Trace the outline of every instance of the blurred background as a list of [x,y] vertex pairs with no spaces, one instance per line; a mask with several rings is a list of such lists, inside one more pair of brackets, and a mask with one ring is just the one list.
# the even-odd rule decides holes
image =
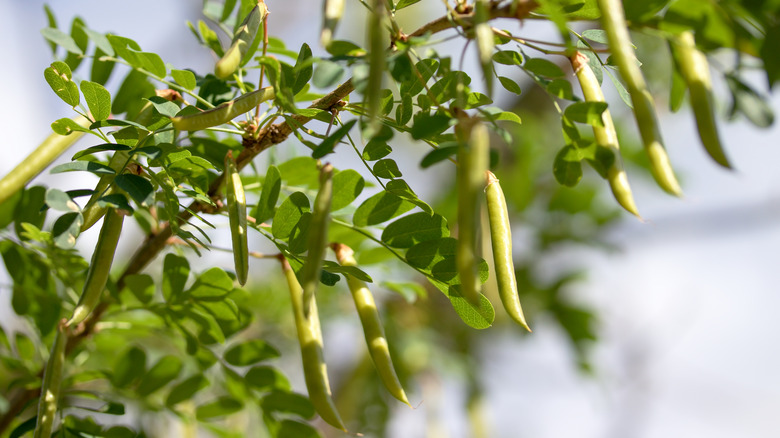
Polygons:
[[[780,241],[779,127],[759,129],[740,119],[719,126],[735,171],[724,171],[707,157],[699,143],[692,115],[686,108],[671,116],[661,95],[658,102],[667,149],[684,188],[684,199],[671,198],[654,185],[646,171],[630,164],[628,172],[643,221],[617,209],[604,182],[591,170],[574,190],[557,186],[552,177],[552,158],[562,145],[556,116],[548,99],[518,70],[505,73],[520,83],[524,91],[519,100],[496,88],[496,105],[517,110],[523,120],[517,146],[498,146],[502,159],[497,171],[513,209],[515,251],[526,313],[535,332],[528,334],[500,319],[492,329],[478,332],[465,327],[435,292],[413,308],[449,315],[428,328],[403,334],[403,321],[389,331],[404,345],[400,357],[413,372],[407,384],[415,410],[391,403],[385,435],[391,437],[600,437],[777,437],[780,433],[780,341],[778,269]],[[6,173],[49,133],[52,120],[73,115],[43,81],[43,70],[52,62],[51,52],[38,31],[47,25],[41,0],[0,0],[0,36],[4,42],[4,60],[0,75],[6,103],[0,106],[3,158],[0,162],[0,174]],[[54,0],[49,3],[62,29],[68,29],[73,16],[80,15],[90,28],[130,37],[177,68],[209,71],[214,61],[186,29],[185,22],[202,19],[200,1],[99,2],[92,0]],[[319,44],[319,7],[309,0],[268,1],[271,14],[270,33],[296,52],[303,42],[310,42],[315,56],[326,54]],[[452,175],[443,163],[425,173],[417,164],[426,151],[398,144],[408,181],[422,198],[447,209],[450,188],[436,183],[435,175]],[[326,328],[326,357],[332,358],[334,372],[347,370],[360,335],[355,321],[332,317]],[[624,139],[627,161],[638,148],[634,124],[609,83],[604,86]],[[443,13],[441,2],[423,1],[399,18],[408,31]],[[7,329],[25,329],[11,312],[7,273],[0,273],[0,323]],[[455,346],[443,358],[413,342],[416,335],[430,340],[446,334],[456,336]],[[502,24],[516,34],[535,39],[553,38],[551,30],[534,22]],[[354,30],[344,25],[336,36],[362,44],[362,15],[348,11],[343,23],[357,22]],[[398,319],[411,308],[387,293],[387,311]],[[79,176],[43,175],[38,180],[70,188]],[[463,65],[478,84],[480,77],[472,45]],[[294,388],[305,392],[295,361],[290,360]],[[209,254],[202,263],[229,265],[228,256]],[[715,82],[722,114],[728,105],[723,84]],[[463,45],[437,47],[457,60]],[[95,235],[79,240],[79,248],[88,255]],[[757,74],[751,85],[765,91],[765,79]],[[343,154],[344,167],[358,161]],[[780,101],[775,95],[769,102],[777,111]],[[118,74],[106,88],[117,87]],[[357,2],[348,2],[348,9],[357,10]]]

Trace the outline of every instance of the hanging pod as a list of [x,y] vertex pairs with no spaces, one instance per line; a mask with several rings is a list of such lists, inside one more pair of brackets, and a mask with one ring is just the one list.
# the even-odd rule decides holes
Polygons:
[[225,167],[227,207],[229,219],[236,276],[239,282],[242,286],[246,283],[248,275],[248,246],[247,225],[246,200],[243,186],[232,151],[228,151],[225,157]]
[[65,357],[65,349],[68,337],[62,330],[67,330],[63,327],[58,327],[50,354],[45,367],[39,400],[36,426],[34,432],[34,438],[50,438],[55,416],[58,408]]
[[310,305],[313,301],[320,281],[321,273],[328,242],[328,231],[330,219],[330,211],[333,192],[333,165],[325,164],[320,171],[320,187],[314,202],[308,234],[307,247],[308,251],[306,260],[302,268],[301,279],[303,286],[303,309],[305,315],[309,315]]
[[215,75],[221,79],[225,79],[231,76],[241,66],[245,64],[249,61],[248,57],[252,55],[259,44],[260,39],[258,32],[261,24],[265,19],[268,13],[267,5],[261,0],[250,12],[238,28],[235,33],[230,46],[223,56],[215,65]]

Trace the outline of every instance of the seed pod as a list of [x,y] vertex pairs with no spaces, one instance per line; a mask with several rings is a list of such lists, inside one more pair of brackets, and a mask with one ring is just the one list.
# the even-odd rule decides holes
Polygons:
[[232,151],[228,151],[225,158],[226,189],[227,207],[229,217],[235,268],[238,281],[242,286],[246,283],[248,275],[248,252],[247,229],[246,198],[241,180]]
[[598,4],[602,14],[601,21],[607,36],[612,56],[626,85],[632,101],[635,116],[643,143],[650,162],[651,171],[656,181],[663,190],[679,197],[682,193],[664,148],[655,110],[654,102],[637,63],[632,46],[625,19],[622,5],[620,0],[598,0]]
[[310,311],[310,305],[319,285],[321,273],[328,242],[328,228],[330,220],[329,216],[333,189],[333,166],[325,163],[320,172],[320,187],[314,203],[307,242],[308,253],[307,259],[302,268],[301,278],[303,285],[303,304],[304,314],[308,316]]
[[367,25],[369,53],[369,74],[365,90],[366,106],[368,111],[369,137],[378,133],[381,126],[379,115],[381,103],[382,80],[385,69],[386,60],[385,55],[386,55],[385,44],[383,40],[383,20],[385,9],[384,0],[373,0],[372,5],[372,9],[368,15],[368,25]]
[[304,315],[303,304],[303,291],[294,273],[286,259],[279,257],[288,284],[299,342],[301,347],[302,362],[305,381],[310,398],[315,409],[324,421],[333,426],[346,432],[346,429],[333,401],[323,354],[323,342],[320,324],[315,299],[310,304],[310,310],[308,316]]
[[[0,180],[0,204],[22,189],[25,185],[39,174],[71,146],[75,142],[84,135],[84,132],[78,131],[73,131],[65,136],[55,133],[50,135],[31,153],[20,163]],[[81,116],[72,119],[79,125],[85,128],[91,124],[91,121]]]
[[58,328],[54,340],[51,352],[45,367],[38,406],[38,412],[37,421],[34,433],[34,438],[50,438],[54,420],[57,411],[63,373],[63,369],[65,358],[65,350],[68,336]]
[[79,302],[70,318],[65,325],[69,327],[86,319],[99,302],[106,285],[123,225],[124,214],[111,208],[106,214],[92,258]]
[[516,322],[530,332],[531,331],[525,319],[519,298],[512,256],[512,245],[511,228],[506,201],[498,180],[492,172],[486,170],[486,189],[485,187],[490,228],[491,241],[499,295],[507,314]]
[[484,186],[484,176],[489,164],[489,133],[487,127],[478,120],[462,117],[460,122],[456,127],[456,134],[459,138],[457,178],[458,200],[458,238],[456,258],[456,263],[461,285],[461,292],[464,298],[474,306],[480,306],[480,284],[477,272],[478,257],[477,252],[477,240],[478,218],[480,193]]
[[677,65],[690,93],[691,104],[696,121],[700,139],[707,152],[717,163],[726,168],[732,168],[722,146],[718,132],[714,111],[714,103],[709,66],[706,56],[696,48],[693,32],[685,31],[675,39],[671,41],[671,48]]
[[194,131],[201,130],[226,123],[238,116],[251,110],[261,103],[275,97],[273,87],[266,87],[243,95],[231,101],[222,104],[214,108],[195,114],[184,116],[172,117],[171,120],[174,128],[180,131]]
[[[597,145],[608,149],[613,152],[615,158],[613,163],[607,171],[607,178],[614,196],[620,205],[629,212],[639,217],[638,213],[620,156],[618,139],[614,124],[608,109],[602,115],[604,126],[593,126],[594,135]],[[582,89],[585,100],[589,102],[605,102],[603,93],[596,77],[589,65],[587,56],[578,51],[570,59],[574,70]]]
[[323,21],[321,35],[321,45],[326,48],[330,45],[333,35],[344,12],[345,6],[345,0],[323,0]]
[[[388,345],[373,295],[364,282],[354,277],[347,275],[347,282],[361,322],[370,356],[383,383],[392,396],[404,403],[411,406],[394,368]],[[332,247],[340,264],[344,266],[357,266],[352,249],[342,244],[334,243]]]
[[239,67],[247,62],[258,46],[260,38],[258,32],[260,25],[266,18],[268,11],[264,1],[260,1],[250,12],[238,28],[233,38],[229,48],[215,66],[215,75],[221,79],[225,79],[231,76]]
[[480,62],[488,96],[492,96],[493,70],[492,56],[495,46],[493,31],[489,23],[489,17],[490,2],[486,0],[475,1],[474,30]]
[[[93,194],[83,209],[82,214],[84,221],[81,228],[82,233],[91,228],[107,211],[107,207],[101,207],[98,202],[100,198],[113,192],[113,187],[109,187],[114,179],[115,175],[103,175],[99,179]],[[130,157],[128,153],[124,151],[116,151],[112,157],[108,164],[117,174],[121,173],[128,162]]]

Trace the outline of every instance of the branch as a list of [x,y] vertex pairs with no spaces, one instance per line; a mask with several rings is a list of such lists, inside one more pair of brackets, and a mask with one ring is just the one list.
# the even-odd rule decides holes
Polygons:
[[[295,114],[292,118],[298,125],[293,127],[287,122],[282,122],[262,128],[256,136],[257,140],[251,139],[245,140],[245,149],[238,155],[237,164],[239,170],[251,162],[258,154],[271,147],[284,141],[297,127],[307,123],[312,119]],[[155,233],[150,233],[131,258],[128,265],[117,281],[117,288],[121,291],[128,276],[139,273],[164,249],[172,235],[170,224],[166,223]],[[29,402],[38,397],[41,388],[31,388],[17,391],[9,399],[9,409],[0,419],[0,434],[2,434],[23,411]],[[420,36],[430,33],[436,33],[455,27],[470,28],[474,20],[473,11],[439,18],[419,28],[408,36]],[[491,18],[510,18],[525,19],[537,5],[534,0],[522,0],[490,11]],[[97,322],[108,308],[108,302],[104,301],[95,309],[90,317],[86,320],[80,333],[76,336],[69,338],[66,350],[66,355],[72,351],[82,340],[91,335]],[[328,110],[355,90],[351,78],[327,95],[311,104],[308,108]],[[179,225],[184,224],[196,213],[206,211],[208,204],[195,201],[175,219]],[[224,181],[224,173],[210,184],[208,195],[213,199],[219,199],[218,193]]]

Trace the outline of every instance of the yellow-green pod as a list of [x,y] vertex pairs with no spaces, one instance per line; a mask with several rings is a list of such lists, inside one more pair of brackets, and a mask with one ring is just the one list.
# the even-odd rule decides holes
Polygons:
[[724,151],[719,135],[715,118],[714,103],[709,66],[706,56],[696,48],[693,32],[685,31],[675,39],[671,41],[671,47],[681,74],[690,92],[691,104],[695,118],[700,139],[707,152],[717,163],[726,168],[732,168]]
[[682,192],[675,176],[664,147],[653,100],[636,60],[628,31],[621,0],[598,0],[598,4],[601,11],[601,22],[606,33],[613,59],[626,85],[631,98],[635,116],[643,143],[650,162],[651,171],[656,181],[662,189],[673,195],[680,196]]
[[368,15],[368,23],[367,27],[369,52],[368,56],[369,60],[369,74],[366,87],[364,92],[366,100],[366,106],[368,111],[369,127],[369,136],[372,136],[379,132],[380,124],[379,115],[381,103],[382,79],[385,71],[386,57],[386,48],[383,39],[383,19],[385,10],[385,6],[383,0],[374,0],[372,3],[372,9]]
[[78,324],[86,319],[99,302],[102,294],[106,286],[124,221],[124,214],[111,208],[105,215],[102,227],[91,261],[80,299],[71,317],[66,323],[67,327]]
[[486,188],[485,188],[489,221],[492,249],[496,274],[496,279],[500,298],[507,313],[514,321],[530,332],[531,330],[527,323],[520,303],[512,255],[512,244],[511,229],[505,197],[498,180],[492,172],[486,170]]
[[313,301],[320,282],[321,273],[328,242],[328,231],[330,219],[330,211],[333,192],[333,165],[325,164],[322,168],[320,174],[320,187],[314,202],[307,240],[307,259],[302,268],[301,277],[303,285],[303,304],[304,314],[309,315],[310,305]]
[[334,34],[340,20],[343,15],[345,8],[345,0],[323,0],[323,21],[321,33],[321,45],[326,48],[330,45]]
[[267,7],[262,0],[253,8],[238,28],[231,42],[231,45],[220,60],[215,64],[215,75],[221,79],[225,79],[231,76],[241,65],[245,63],[245,56],[252,51],[252,46],[256,47],[259,36],[258,32],[260,25],[265,19],[268,12]]
[[292,269],[286,259],[280,258],[290,293],[296,328],[301,349],[302,362],[305,381],[310,399],[316,411],[325,422],[341,430],[346,432],[346,428],[336,408],[332,395],[328,378],[326,364],[324,360],[322,334],[315,300],[311,301],[309,315],[304,315],[303,304],[303,291]]
[[492,96],[493,70],[492,56],[495,46],[493,31],[488,21],[489,19],[490,2],[485,0],[480,0],[475,3],[475,17],[474,30],[480,62],[488,96]]
[[272,87],[265,87],[245,94],[231,101],[222,104],[212,109],[185,116],[171,117],[173,127],[180,131],[194,131],[201,130],[226,123],[238,116],[250,111],[262,102],[275,98],[275,93]]
[[58,328],[54,340],[51,351],[44,370],[43,381],[41,387],[41,392],[38,404],[38,410],[37,421],[34,433],[34,438],[50,438],[55,417],[57,412],[63,374],[63,370],[65,359],[65,349],[68,337]]
[[228,151],[225,158],[226,189],[227,207],[229,218],[235,269],[238,281],[242,286],[246,283],[248,275],[248,260],[249,256],[248,251],[247,226],[246,201],[244,190],[232,151]]
[[[79,131],[71,131],[69,134],[64,136],[56,133],[50,135],[29,155],[13,169],[0,180],[0,204],[22,189],[25,185],[39,174],[63,153],[74,143],[86,133]],[[91,124],[91,121],[81,116],[78,116],[72,119],[78,125],[85,128]]]
[[464,298],[474,306],[480,306],[480,284],[477,269],[479,259],[477,253],[478,218],[480,194],[484,186],[484,176],[489,164],[489,133],[485,124],[473,119],[468,119],[464,117],[456,128],[456,134],[459,138],[457,177],[458,203],[458,234],[456,254],[456,265],[461,285],[461,292]]
[[[611,150],[615,157],[612,165],[607,171],[607,179],[610,185],[613,195],[620,205],[629,212],[640,217],[623,167],[619,150],[619,143],[613,120],[608,109],[601,115],[605,126],[593,126],[594,135],[597,145]],[[589,102],[605,102],[604,95],[596,77],[589,64],[587,56],[578,51],[570,59],[574,71],[582,89],[585,100]]]
[[[388,344],[373,295],[364,282],[354,277],[347,275],[347,282],[360,319],[370,356],[384,385],[393,397],[406,404],[411,406],[394,368]],[[332,247],[340,264],[344,266],[357,266],[352,249],[345,245],[336,243]]]

